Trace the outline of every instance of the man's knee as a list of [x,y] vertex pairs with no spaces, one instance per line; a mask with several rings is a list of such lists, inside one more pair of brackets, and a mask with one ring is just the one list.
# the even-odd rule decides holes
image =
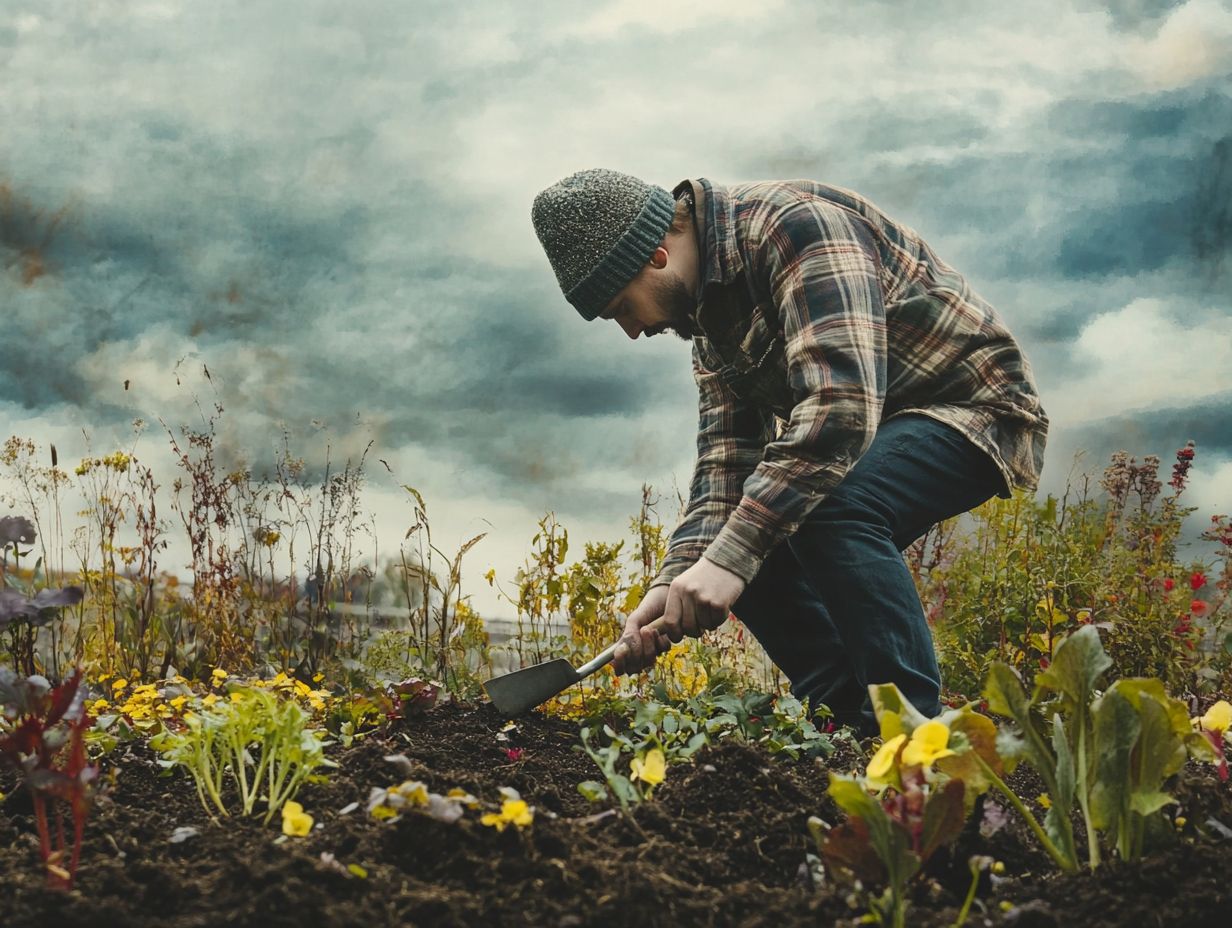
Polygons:
[[894,529],[889,515],[884,509],[857,494],[844,494],[843,496],[827,498],[812,511],[791,539],[792,546],[802,562],[809,562],[819,555],[835,560],[850,557],[859,560],[867,557],[870,550],[880,550],[893,541]]

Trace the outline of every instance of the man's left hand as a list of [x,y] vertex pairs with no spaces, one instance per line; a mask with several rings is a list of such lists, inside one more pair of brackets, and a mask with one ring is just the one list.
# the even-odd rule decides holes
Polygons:
[[686,635],[699,638],[703,632],[719,627],[728,617],[732,606],[747,586],[742,578],[728,570],[708,560],[704,556],[674,579],[670,586],[661,627],[673,643],[678,642]]

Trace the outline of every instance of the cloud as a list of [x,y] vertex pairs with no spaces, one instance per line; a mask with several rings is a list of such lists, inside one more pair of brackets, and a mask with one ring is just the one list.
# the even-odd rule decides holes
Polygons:
[[753,5],[739,0],[679,0],[668,7],[644,0],[615,0],[604,4],[579,21],[564,16],[552,33],[554,37],[614,38],[627,29],[643,30],[655,33],[672,34],[695,31],[701,26],[720,24],[744,24],[751,20],[767,19],[781,14],[785,0],[767,0]]
[[1074,345],[1075,370],[1058,402],[1045,402],[1051,418],[1070,426],[1112,416],[1130,410],[1175,407],[1185,401],[1200,403],[1219,391],[1232,367],[1232,333],[1225,310],[1170,305],[1162,300],[1143,298],[1118,310],[1099,314],[1083,328]]
[[[640,499],[641,481],[688,483],[695,447],[696,401],[686,345],[669,339],[632,343],[620,332],[583,322],[564,300],[530,226],[530,205],[536,192],[579,168],[608,165],[668,187],[687,175],[721,182],[801,176],[855,189],[916,230],[1000,310],[1028,353],[1054,423],[1044,481],[1086,439],[1101,453],[1119,442],[1166,452],[1191,431],[1220,481],[1224,416],[1232,263],[1232,111],[1227,4],[1042,0],[1032,4],[782,2],[542,4],[372,3],[131,3],[106,0],[70,16],[44,4],[18,2],[0,31],[0,284],[8,299],[0,359],[0,430],[55,437],[64,457],[83,428],[99,446],[126,441],[133,420],[199,423],[197,404],[225,406],[219,441],[227,456],[268,468],[285,433],[319,471],[326,442],[337,460],[373,445],[405,481],[429,492],[441,523],[475,528],[488,500],[499,517],[501,571],[546,509],[590,532],[619,534]],[[398,490],[382,467],[373,472],[372,499],[392,506]]]
[[1174,88],[1207,78],[1232,74],[1232,9],[1219,0],[1191,0],[1170,12],[1152,37],[1129,39],[1126,49],[1127,64],[1140,75],[1147,84],[1156,88]]

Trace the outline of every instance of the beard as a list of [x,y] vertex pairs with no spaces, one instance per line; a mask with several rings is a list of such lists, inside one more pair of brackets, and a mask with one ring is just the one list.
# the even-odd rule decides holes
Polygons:
[[665,330],[673,332],[682,340],[691,341],[696,331],[693,315],[697,307],[696,301],[680,277],[674,274],[669,282],[655,282],[653,286],[654,296],[659,305],[667,310],[668,318],[662,325]]

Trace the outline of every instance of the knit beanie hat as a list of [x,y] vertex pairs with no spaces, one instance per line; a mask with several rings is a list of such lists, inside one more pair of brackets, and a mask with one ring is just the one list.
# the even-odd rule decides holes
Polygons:
[[662,241],[674,218],[675,200],[667,190],[618,171],[591,168],[571,175],[537,194],[532,207],[533,226],[566,298],[586,320],[593,320],[625,285],[636,276]]

